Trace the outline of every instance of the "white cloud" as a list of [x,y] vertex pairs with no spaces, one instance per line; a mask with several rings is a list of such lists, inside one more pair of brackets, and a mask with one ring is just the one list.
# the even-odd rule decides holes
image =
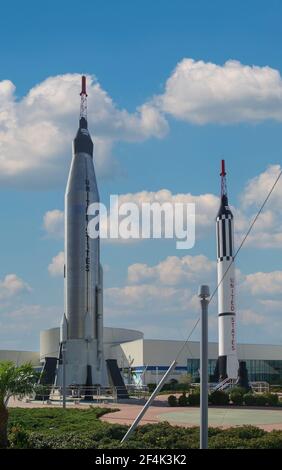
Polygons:
[[188,255],[183,257],[172,256],[168,257],[163,261],[156,265],[151,267],[145,264],[137,263],[128,267],[128,279],[130,283],[140,283],[149,281],[160,284],[173,286],[174,285],[187,284],[193,282],[199,282],[205,278],[205,282],[215,276],[216,262],[211,262],[205,255],[192,256]]
[[[159,283],[150,283],[144,279],[144,283],[105,289],[105,319],[112,325],[118,320],[118,326],[138,328],[145,332],[148,339],[153,337],[185,339],[191,331],[199,317],[200,311],[199,299],[197,295],[198,283],[190,281],[189,288],[184,288],[181,283],[173,286]],[[276,343],[280,341],[279,331],[281,331],[281,300],[277,301],[262,299],[263,293],[252,292],[238,283],[237,308],[237,326],[239,342],[252,342],[257,341],[263,343],[270,341]],[[217,341],[217,331],[218,327],[217,314],[217,294],[209,307],[209,328],[211,341]],[[196,328],[193,338],[199,338],[199,328]],[[251,329],[244,328],[251,325]]]
[[254,233],[248,236],[247,243],[246,241],[246,246],[251,246],[252,248],[273,249],[277,249],[282,247],[282,227],[280,233],[271,233],[271,228],[270,226],[270,230],[265,232],[262,231]]
[[[194,203],[196,210],[196,236],[202,237],[202,229],[212,228],[214,224],[214,217],[210,217],[213,212],[215,215],[219,205],[219,198],[213,194],[193,195],[189,193],[178,193],[174,194],[166,188],[155,192],[151,191],[143,191],[136,193],[128,193],[118,195],[118,201],[119,205],[127,203],[134,203],[140,210],[142,203],[160,203],[158,204],[168,203],[172,204],[179,203],[187,204]],[[64,233],[64,214],[62,210],[55,209],[45,212],[43,219],[43,226],[48,236],[55,237],[63,237]],[[109,232],[110,223],[114,225],[115,221],[110,221],[109,216],[106,218],[101,217],[100,225],[104,230]],[[120,237],[116,239],[106,239],[110,242],[115,243],[132,243],[133,239],[124,239]],[[136,220],[137,231],[141,232],[141,215],[140,220]],[[103,201],[107,207],[109,201]],[[120,216],[120,221],[124,218]],[[115,226],[116,231],[119,228]],[[162,218],[162,223],[165,221]],[[108,208],[109,215],[109,206]]]
[[267,320],[266,316],[260,314],[256,312],[251,309],[241,309],[243,310],[239,310],[239,315],[238,313],[237,321],[238,323],[242,323],[244,325],[253,325],[251,326],[257,325],[261,325],[265,324]]
[[246,275],[244,285],[245,289],[249,290],[253,295],[269,295],[267,294],[273,295],[282,293],[282,271],[273,271],[271,272],[258,272],[251,274]]
[[[215,264],[203,255],[198,256],[170,257],[153,266],[137,263],[128,267],[128,284],[121,287],[113,287],[105,289],[105,319],[118,320],[122,326],[144,329],[148,337],[152,337],[152,331],[159,331],[153,336],[176,338],[182,339],[187,336],[188,329],[194,325],[200,310],[200,303],[197,294],[199,283],[204,279],[208,281],[212,288],[214,284],[215,270]],[[214,312],[216,301],[210,309],[211,316]],[[213,321],[212,326],[214,332],[216,326]]]
[[[0,137],[1,141],[0,152],[0,181],[21,185],[31,184],[39,187],[56,185],[65,181],[71,158],[71,143],[77,128],[79,112],[79,104],[80,74],[66,74],[48,78],[31,89],[26,96],[19,100],[15,100],[15,86],[8,80],[0,82]],[[162,137],[167,131],[167,124],[164,118],[156,108],[149,104],[145,104],[139,107],[134,113],[130,113],[123,109],[118,109],[109,96],[101,87],[94,77],[88,76],[89,103],[88,121],[95,143],[95,164],[98,174],[103,175],[111,173],[115,167],[111,157],[112,145],[117,141],[140,141],[153,137]]]
[[[161,189],[158,191],[142,191],[135,193],[119,194],[119,205],[127,202],[134,203],[140,208],[142,203],[168,203],[173,204],[181,202],[185,204],[194,203],[196,210],[196,241],[200,238],[206,237],[215,226],[215,218],[219,205],[219,197],[215,195],[208,193],[200,195],[195,195],[188,193],[179,193],[173,194],[169,189]],[[236,244],[238,247],[255,217],[257,213],[258,208],[266,197],[269,191],[281,170],[280,165],[271,165],[264,172],[248,181],[243,191],[239,207],[231,206],[234,216],[234,224]],[[282,178],[281,178],[263,211],[259,216],[244,245],[255,248],[282,248],[282,224],[280,215],[282,194]],[[64,215],[62,210],[55,209],[46,212],[43,219],[43,225],[48,236],[55,237],[63,237],[64,231]],[[117,238],[109,240],[110,242],[129,243],[137,240]],[[101,227],[109,223],[109,219],[105,220],[101,219]]]
[[189,315],[189,309],[194,311],[193,295],[189,289],[182,289],[177,287],[157,286],[150,284],[144,284],[140,285],[129,285],[122,287],[114,287],[105,289],[105,305],[106,311],[105,313],[107,317],[116,317],[120,315],[125,315],[129,317],[136,317],[141,315],[144,322],[144,316],[148,316],[152,322],[161,316],[164,316],[168,319],[170,315],[177,314],[180,316]]
[[64,236],[64,212],[60,210],[56,209],[48,211],[44,214],[43,221],[43,226],[48,236],[52,237],[59,238]]
[[[213,227],[214,223],[214,218],[211,217],[211,213],[216,213],[219,203],[219,198],[213,195],[214,194],[193,195],[189,193],[179,193],[173,194],[169,189],[161,189],[158,191],[143,191],[136,193],[130,193],[119,195],[119,204],[121,204],[129,202],[134,203],[140,208],[143,203],[151,203],[149,204],[157,203],[161,204],[168,203],[173,206],[177,203],[188,204],[195,204],[196,235],[196,239],[202,237],[204,232],[202,231]],[[187,221],[184,217],[184,227],[182,227],[191,231],[191,227],[185,227]],[[164,233],[164,217],[162,220],[162,233]],[[119,239],[120,242],[131,241],[129,240]],[[173,219],[169,219],[173,227]]]
[[10,319],[13,318],[26,321],[30,319],[37,320],[42,319],[42,318],[45,313],[45,312],[49,311],[48,307],[43,307],[40,305],[36,304],[33,304],[29,305],[22,305],[13,309],[12,309],[4,316]]
[[0,342],[2,348],[11,349],[19,349],[38,350],[39,336],[40,329],[48,328],[58,325],[60,320],[61,308],[52,306],[44,306],[36,304],[26,304],[24,301],[25,297],[24,294],[33,292],[28,283],[15,274],[7,274],[0,282]]
[[174,194],[169,190],[164,188],[157,191],[143,191],[136,193],[119,194],[119,203],[134,202],[139,206],[143,203],[152,203],[157,202],[161,204],[167,202],[172,204],[179,203],[189,204],[190,203],[194,203],[196,207],[196,226],[200,229],[204,227],[211,226],[214,224],[214,218],[211,218],[211,213],[216,213],[219,205],[219,198],[212,194],[208,193],[200,195],[193,195],[190,193],[178,193]]
[[51,262],[48,267],[49,274],[54,277],[58,276],[62,276],[64,271],[64,252],[62,251],[57,254],[57,255],[53,257]]
[[[167,189],[162,189],[158,191],[143,191],[136,193],[119,194],[119,203],[134,202],[140,207],[143,202],[155,202],[164,203],[168,202],[172,204],[179,202],[186,203],[195,203],[196,213],[196,243],[199,238],[205,237],[211,233],[208,229],[214,229],[215,225],[215,219],[219,206],[219,200],[218,196],[209,193],[200,195],[195,195],[188,193],[178,193],[174,194]],[[259,208],[269,192],[281,169],[280,165],[271,165],[263,172],[249,181],[243,190],[239,207],[231,206],[234,216],[234,227],[237,247],[238,247],[255,217]],[[282,242],[281,201],[282,197],[282,178],[281,178],[271,196],[267,204],[257,220],[244,245],[255,248],[282,248]],[[130,240],[121,240],[124,242]]]
[[[273,164],[268,166],[266,170],[257,176],[253,178],[247,183],[242,195],[241,200],[243,207],[248,207],[252,206],[256,207],[260,206],[268,194],[278,176],[282,169],[279,164]],[[282,177],[277,184],[273,193],[270,197],[271,208],[275,208],[279,207],[281,210],[282,186]]]
[[281,299],[277,300],[273,299],[259,299],[259,303],[264,307],[267,312],[279,312],[281,315],[282,309],[282,301]]
[[15,274],[7,274],[4,278],[4,279],[0,281],[0,300],[5,299],[13,297],[21,293],[28,292],[32,291],[31,290],[30,286],[28,284]]
[[[255,217],[258,210],[267,196],[282,169],[281,166],[277,165],[271,165],[263,172],[250,180],[246,185],[241,196],[241,207],[238,212],[239,217],[236,217],[235,221],[236,237],[239,242]],[[263,211],[259,216],[246,242],[246,245],[259,248],[282,248],[282,242],[281,202],[282,194],[282,178],[280,178]]]
[[155,97],[155,105],[164,112],[173,115],[175,118],[198,124],[215,123],[233,123],[245,121],[256,122],[268,119],[282,120],[282,80],[279,71],[266,66],[262,67],[245,65],[235,60],[229,60],[222,66],[210,62],[196,61],[190,58],[183,58],[178,64],[166,83],[164,94]]
[[13,302],[12,304],[4,308],[0,304],[0,337],[1,347],[5,349],[28,350],[39,351],[39,335],[41,330],[58,326],[59,325],[62,313],[62,308],[58,306],[45,306],[37,304],[16,304]]
[[[179,119],[198,124],[212,123],[230,123],[246,121],[257,122],[268,119],[282,120],[282,79],[278,71],[267,66],[263,67],[244,65],[237,61],[231,60],[222,65],[185,58],[178,64],[166,83],[165,92],[142,104],[132,113],[118,107],[93,76],[88,76],[88,107],[89,127],[95,142],[95,167],[100,176],[111,175],[117,171],[117,163],[112,157],[113,146],[117,141],[138,142],[152,137],[161,138],[168,132],[168,125],[165,117],[167,113]],[[4,184],[23,186],[29,185],[33,187],[54,186],[65,182],[71,158],[71,143],[77,128],[79,106],[80,74],[65,74],[50,77],[32,88],[22,99],[16,99],[15,86],[10,80],[0,81],[0,181]]]
[[[268,206],[271,206],[271,208],[266,207],[260,214],[246,240],[244,246],[256,248],[281,248],[282,244],[282,223],[281,223],[278,209],[273,209],[270,202]],[[240,210],[234,210],[235,220],[235,234],[237,247],[244,237],[251,224],[254,220],[257,214],[258,213],[246,209],[244,213]]]
[[[120,326],[145,329],[147,321],[163,337],[167,336],[167,330],[171,329],[173,337],[179,337],[176,328],[182,329],[196,317],[199,312],[199,300],[196,294],[200,283],[204,282],[209,283],[212,291],[216,277],[215,272],[216,262],[203,255],[192,256],[188,255],[182,257],[170,256],[153,266],[143,263],[134,263],[128,267],[128,284],[121,287],[112,287],[105,289],[105,320],[118,320]],[[272,323],[281,328],[281,298],[282,271],[264,272],[257,272],[244,275],[236,268],[238,307],[238,340],[251,341],[253,336],[246,337],[243,325],[253,325],[252,333],[263,342],[267,325]],[[145,191],[120,195],[120,202],[135,202],[138,206],[143,202],[196,202],[196,207],[198,234],[206,235],[208,229],[214,229],[214,219],[220,201],[215,195],[209,194],[196,196],[189,194],[172,194],[167,188],[154,192]],[[270,171],[270,180],[260,175],[247,184],[242,195],[246,194],[246,204],[242,204],[237,208],[232,208],[235,218],[236,239],[242,238],[255,215],[256,194],[261,194],[263,199],[280,167],[273,165],[275,172]],[[280,194],[273,193],[273,198],[279,197],[274,204],[268,205],[260,216],[248,238],[249,246],[258,247],[271,246],[274,237],[282,238],[279,222],[279,204]],[[56,235],[63,233],[63,211],[55,210],[45,214],[44,225],[49,234]],[[48,268],[50,275],[63,275],[64,253],[60,252],[52,260]],[[217,339],[215,314],[217,295],[210,308],[213,339]],[[277,338],[273,332],[267,330],[268,337],[277,342]],[[159,320],[164,317],[164,326]],[[175,327],[176,318],[179,324]],[[265,171],[269,175],[269,168]]]
[[[162,338],[168,337],[181,339],[186,338],[200,313],[200,305],[197,293],[200,282],[205,282],[209,284],[212,293],[216,282],[216,263],[203,255],[191,256],[187,255],[182,257],[171,256],[152,266],[143,263],[136,263],[128,266],[128,284],[120,287],[113,287],[105,289],[105,319],[114,321],[118,318],[119,325],[145,330],[147,337],[152,337],[152,330],[155,336]],[[266,342],[266,335],[268,340],[277,343],[281,326],[282,271],[275,271],[267,273],[256,272],[245,275],[236,268],[237,302],[237,318],[238,342]],[[209,306],[209,318],[210,340],[217,340],[217,293]],[[199,337],[199,330],[196,330],[195,337]],[[247,331],[243,328],[247,325],[251,327]],[[271,326],[275,324],[275,332]]]
[[[278,176],[282,169],[281,166],[276,164],[277,165],[269,165],[266,170],[253,178],[247,183],[245,189],[242,194],[241,199],[243,207],[251,207],[249,206],[259,207],[262,203],[268,194]],[[277,183],[274,193],[270,197],[270,202],[272,207],[279,208],[281,207],[280,201],[282,196],[282,179]]]

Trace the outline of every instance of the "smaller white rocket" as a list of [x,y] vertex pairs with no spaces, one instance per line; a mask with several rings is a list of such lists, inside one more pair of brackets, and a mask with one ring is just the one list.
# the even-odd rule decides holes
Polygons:
[[219,346],[218,369],[219,379],[221,381],[227,378],[237,379],[238,375],[239,362],[237,356],[236,325],[235,286],[234,244],[234,238],[233,215],[229,207],[227,193],[225,165],[225,160],[221,161],[221,204],[216,219],[217,257],[218,299],[218,328],[219,338],[218,342]]

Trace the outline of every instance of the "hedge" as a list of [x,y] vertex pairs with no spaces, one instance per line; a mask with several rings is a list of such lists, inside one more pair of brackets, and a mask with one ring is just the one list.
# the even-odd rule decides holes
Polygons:
[[[123,448],[146,449],[195,449],[199,447],[199,427],[188,428],[177,426],[173,426],[165,422],[156,424],[149,424],[138,427],[129,440],[123,445],[120,441],[129,427],[115,424],[101,423],[102,427],[97,431],[95,428],[91,431],[80,433],[78,428],[76,432],[65,432],[60,434],[56,433],[51,434],[26,430],[15,427],[10,429],[10,439],[11,447],[16,448],[55,449],[112,449]],[[209,449],[275,449],[282,448],[282,431],[275,431],[267,432],[253,426],[243,426],[227,429],[213,428],[209,428]]]
[[200,395],[199,391],[196,391],[189,394],[188,399],[188,404],[191,406],[199,406],[200,404]]
[[179,396],[178,401],[178,405],[181,406],[188,406],[189,403],[188,398],[184,392],[183,394]]
[[223,406],[229,404],[229,395],[223,391],[218,390],[213,392],[209,395],[209,402],[213,405]]
[[168,398],[168,405],[172,407],[174,407],[178,405],[177,397],[174,395],[170,395]]
[[[254,394],[250,392],[246,393],[245,394],[245,390],[238,387],[231,390],[230,394],[223,391],[215,391],[209,394],[209,401],[210,405],[219,406],[226,406],[230,404],[236,405],[238,406],[242,405],[251,406],[282,406],[282,405],[277,394],[265,393],[267,394]],[[194,391],[187,396],[184,392],[178,399],[173,395],[168,396],[168,402],[169,406],[199,406],[200,402],[200,395],[199,391]]]

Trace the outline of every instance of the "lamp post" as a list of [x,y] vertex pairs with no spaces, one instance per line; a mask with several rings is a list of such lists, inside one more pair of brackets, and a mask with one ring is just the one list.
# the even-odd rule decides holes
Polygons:
[[205,285],[201,285],[199,289],[198,295],[200,299],[201,307],[201,340],[200,363],[200,449],[208,449],[208,309],[209,299],[210,295],[209,286]]
[[62,343],[62,366],[63,371],[62,386],[62,399],[63,409],[67,408],[66,407],[66,358],[65,354],[66,350],[66,343],[64,340]]

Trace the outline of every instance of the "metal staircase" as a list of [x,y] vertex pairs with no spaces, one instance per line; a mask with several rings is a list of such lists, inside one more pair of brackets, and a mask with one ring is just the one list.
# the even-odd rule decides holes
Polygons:
[[215,386],[212,391],[224,391],[234,387],[236,384],[238,379],[226,378]]

